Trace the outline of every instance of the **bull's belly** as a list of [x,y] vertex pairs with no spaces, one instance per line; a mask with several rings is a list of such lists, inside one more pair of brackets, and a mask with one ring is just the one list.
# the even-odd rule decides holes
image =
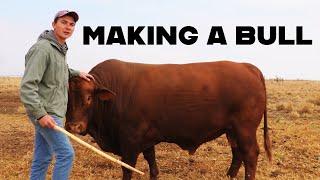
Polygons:
[[[221,136],[222,135],[226,132],[226,129],[220,129],[218,130],[213,130],[209,132],[195,132],[183,133],[179,134],[179,133],[172,134],[165,136],[163,142],[174,143],[184,150],[190,151],[188,152],[191,154],[193,154],[200,145],[202,144],[210,141]],[[193,133],[197,133],[198,134],[193,134]]]
[[200,145],[204,143],[212,140],[220,136],[225,133],[228,128],[231,128],[227,125],[230,124],[229,119],[214,118],[216,119],[210,118],[204,118],[203,115],[198,115],[198,118],[194,118],[190,115],[184,118],[176,119],[167,119],[167,123],[163,124],[160,130],[163,137],[163,141],[179,145],[182,149],[187,150],[191,153],[195,152],[195,151]]

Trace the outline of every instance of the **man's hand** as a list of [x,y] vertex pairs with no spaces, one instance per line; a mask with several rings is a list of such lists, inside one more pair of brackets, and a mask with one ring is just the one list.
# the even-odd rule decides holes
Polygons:
[[44,115],[46,116],[41,117],[38,121],[41,127],[53,128],[52,129],[55,127],[56,123],[53,118],[49,115]]
[[80,72],[79,77],[80,77],[86,80],[87,81],[94,80],[94,77],[93,76],[89,74],[84,72]]

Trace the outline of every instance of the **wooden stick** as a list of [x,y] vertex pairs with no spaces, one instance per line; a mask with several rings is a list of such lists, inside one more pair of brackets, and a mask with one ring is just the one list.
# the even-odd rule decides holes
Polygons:
[[144,173],[125,163],[119,160],[112,157],[96,148],[89,144],[85,142],[79,138],[74,135],[70,133],[64,129],[58,126],[55,126],[54,129],[63,133],[68,136],[72,139],[84,146],[100,155],[116,163],[120,164],[120,165],[125,167],[130,170],[134,171],[142,175],[144,175]]

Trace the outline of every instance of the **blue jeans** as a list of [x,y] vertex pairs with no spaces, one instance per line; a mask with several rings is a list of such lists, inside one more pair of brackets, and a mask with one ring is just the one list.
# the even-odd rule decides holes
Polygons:
[[[45,180],[48,167],[52,159],[52,157],[54,154],[56,159],[53,171],[52,178],[54,180],[67,180],[69,176],[72,167],[72,163],[74,158],[74,151],[72,146],[67,136],[62,133],[49,128],[44,128],[40,126],[41,125],[29,116],[30,119],[35,126],[35,131],[34,152],[33,159],[31,169],[30,180]],[[58,117],[51,115],[51,116],[55,121],[58,126],[63,127],[63,120]]]

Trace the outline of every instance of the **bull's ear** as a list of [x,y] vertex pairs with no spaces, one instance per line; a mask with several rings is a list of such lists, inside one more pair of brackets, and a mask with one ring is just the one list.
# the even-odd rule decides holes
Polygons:
[[116,94],[112,91],[106,88],[98,88],[95,93],[99,99],[104,101],[112,99]]

